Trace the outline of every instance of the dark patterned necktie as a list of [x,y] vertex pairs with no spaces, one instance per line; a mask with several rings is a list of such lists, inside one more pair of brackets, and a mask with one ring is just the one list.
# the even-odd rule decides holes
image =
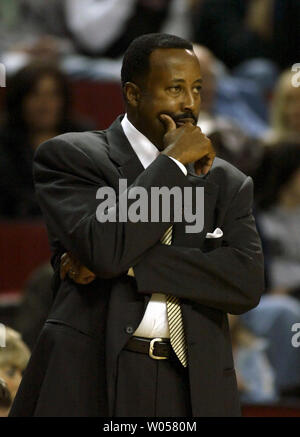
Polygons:
[[[171,295],[167,295],[166,300],[168,321],[170,334],[170,339],[171,345],[176,355],[183,366],[187,368],[188,362],[188,358],[186,341],[185,337],[183,320],[182,315],[181,307],[179,298]],[[162,244],[171,245],[172,239],[173,225],[167,229],[161,240]]]

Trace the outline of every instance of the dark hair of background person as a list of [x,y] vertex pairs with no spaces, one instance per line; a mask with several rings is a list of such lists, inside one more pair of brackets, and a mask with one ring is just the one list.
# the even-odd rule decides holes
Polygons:
[[[32,176],[32,163],[35,150],[41,142],[45,141],[52,137],[66,132],[86,130],[90,127],[80,120],[73,119],[71,112],[71,102],[68,79],[55,63],[44,61],[35,61],[21,69],[7,80],[7,84],[4,109],[4,121],[0,131],[0,217],[11,218],[19,218],[39,216],[41,212],[35,197]],[[55,90],[39,96],[39,87],[45,78],[50,78],[55,85]],[[32,114],[26,110],[29,101],[33,96],[36,102],[36,98],[42,109],[40,113],[35,105]],[[46,120],[45,125],[40,124],[39,115]],[[53,106],[52,96],[57,103]],[[51,118],[47,118],[50,113]]]
[[223,61],[227,67],[232,68],[249,59],[258,58],[266,58],[271,59],[281,68],[286,68],[299,61],[300,51],[299,37],[300,33],[299,21],[300,17],[300,0],[273,0],[270,8],[265,0],[260,1],[267,6],[266,25],[267,33],[260,31],[251,25],[248,20],[251,9],[256,8],[252,13],[257,11],[255,0],[197,0],[194,5],[191,17],[193,28],[193,38],[194,42],[205,46],[211,50],[215,56]]
[[123,87],[128,82],[135,82],[145,78],[149,72],[150,68],[150,63],[149,59],[152,52],[157,49],[172,49],[170,48],[193,50],[193,46],[189,41],[173,35],[152,33],[152,34],[143,35],[135,39],[129,46],[124,55],[121,73],[121,81]]
[[33,91],[40,80],[44,77],[53,77],[56,81],[60,89],[60,92],[63,99],[63,105],[62,116],[57,130],[62,132],[66,130],[70,122],[69,118],[70,114],[71,100],[67,78],[59,68],[54,63],[38,61],[35,61],[21,69],[8,79],[7,83],[5,103],[5,127],[12,129],[22,130],[24,134],[28,133],[28,129],[24,120],[23,111],[23,103],[25,98]]
[[[260,188],[260,192],[257,191],[256,203],[259,209],[268,210],[277,203],[281,188],[287,184],[300,167],[300,143],[289,142],[285,142],[274,145],[272,148],[267,147],[265,158],[261,164],[261,170],[257,169],[257,175],[263,173],[264,181]],[[254,174],[254,181],[256,184],[256,178]]]

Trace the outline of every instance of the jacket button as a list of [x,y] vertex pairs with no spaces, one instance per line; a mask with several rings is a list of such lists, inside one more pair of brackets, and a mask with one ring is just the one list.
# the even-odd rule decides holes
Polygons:
[[127,326],[126,329],[126,333],[128,334],[132,334],[134,331],[132,326]]

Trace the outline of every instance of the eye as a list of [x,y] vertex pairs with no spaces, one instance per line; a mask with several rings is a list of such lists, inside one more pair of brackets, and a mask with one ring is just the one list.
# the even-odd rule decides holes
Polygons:
[[169,91],[174,94],[176,94],[180,92],[181,91],[181,87],[179,85],[175,86],[169,87]]
[[199,86],[194,87],[194,92],[198,94],[200,94],[202,89],[202,86],[199,85]]
[[12,378],[14,377],[17,370],[17,368],[13,366],[10,366],[7,370],[6,368],[6,372],[5,372],[8,377]]

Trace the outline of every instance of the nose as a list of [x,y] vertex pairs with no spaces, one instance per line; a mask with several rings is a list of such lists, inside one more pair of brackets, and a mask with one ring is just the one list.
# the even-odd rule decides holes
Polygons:
[[195,97],[193,92],[191,91],[186,91],[185,96],[184,94],[183,107],[183,111],[193,111],[195,108]]

